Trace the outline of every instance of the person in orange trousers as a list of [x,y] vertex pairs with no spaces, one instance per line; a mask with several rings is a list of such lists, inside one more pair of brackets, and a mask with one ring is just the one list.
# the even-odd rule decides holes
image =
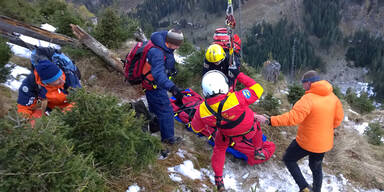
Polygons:
[[[322,161],[325,153],[333,148],[334,132],[334,128],[340,126],[344,116],[342,105],[339,99],[333,92],[332,86],[327,80],[322,80],[316,71],[311,70],[304,74],[301,81],[302,85],[306,92],[296,103],[290,111],[281,115],[268,117],[264,115],[257,115],[254,117],[261,122],[273,126],[291,126],[298,125],[297,138],[293,140],[287,149],[283,157],[283,161],[300,189],[300,191],[307,192],[311,191],[320,192],[321,190],[323,174],[322,173]],[[309,166],[313,175],[313,190],[308,184],[302,174],[296,162],[306,156],[309,156]]]

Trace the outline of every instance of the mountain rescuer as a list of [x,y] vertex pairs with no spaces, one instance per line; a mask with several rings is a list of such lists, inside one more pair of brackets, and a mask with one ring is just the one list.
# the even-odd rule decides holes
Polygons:
[[[55,64],[47,60],[39,61],[39,62],[34,71],[30,74],[23,80],[22,84],[19,89],[18,101],[18,112],[24,115],[28,118],[37,118],[41,117],[44,112],[48,112],[57,107],[61,109],[66,110],[70,109],[73,105],[67,101],[68,88],[72,87],[71,83],[66,81],[66,77],[62,70]],[[39,107],[39,101],[41,101],[41,107]]]
[[229,85],[232,86],[234,82],[235,78],[233,74],[230,73],[229,68],[235,68],[239,69],[240,65],[240,61],[239,57],[236,56],[234,57],[232,66],[230,65],[229,58],[229,54],[228,49],[223,49],[223,47],[217,44],[213,44],[208,47],[205,55],[205,59],[203,67],[203,75],[207,72],[211,70],[216,70],[220,71],[227,76],[227,77],[229,81]]
[[203,94],[206,100],[201,104],[198,107],[191,124],[193,131],[198,132],[202,131],[207,126],[216,127],[218,132],[215,138],[215,144],[211,160],[211,164],[215,174],[215,183],[219,191],[224,191],[223,174],[223,169],[225,161],[225,154],[228,146],[232,146],[238,142],[248,142],[252,139],[252,143],[255,147],[255,151],[254,155],[255,159],[266,159],[265,155],[266,151],[262,149],[262,132],[259,123],[254,118],[254,113],[248,106],[260,98],[263,92],[263,87],[245,74],[240,73],[238,69],[228,69],[240,83],[244,84],[246,88],[235,92],[229,92],[229,86],[227,77],[221,72],[217,70],[208,71],[202,78],[202,84]]
[[343,119],[344,114],[341,102],[333,92],[332,85],[325,80],[321,80],[316,71],[311,70],[304,74],[301,81],[303,87],[306,91],[304,95],[296,103],[290,111],[281,115],[268,117],[261,115],[255,115],[260,122],[268,124],[272,126],[290,126],[299,125],[296,138],[293,140],[286,150],[283,160],[290,173],[302,192],[309,192],[310,188],[302,174],[296,162],[306,156],[309,156],[309,166],[313,175],[313,192],[321,192],[323,174],[322,173],[322,161],[325,153],[333,148],[334,129],[340,125]]
[[179,104],[182,103],[183,94],[182,94],[180,89],[173,83],[170,77],[176,74],[174,54],[174,50],[178,49],[184,40],[183,34],[180,30],[170,29],[172,30],[156,32],[151,35],[151,40],[154,45],[148,52],[147,57],[148,61],[151,66],[151,74],[153,77],[153,82],[150,86],[147,81],[143,81],[143,87],[145,88],[145,92],[149,107],[149,110],[157,116],[160,127],[161,137],[162,142],[169,144],[181,143],[181,137],[174,137],[174,126],[173,111],[168,96],[167,91],[171,92]]

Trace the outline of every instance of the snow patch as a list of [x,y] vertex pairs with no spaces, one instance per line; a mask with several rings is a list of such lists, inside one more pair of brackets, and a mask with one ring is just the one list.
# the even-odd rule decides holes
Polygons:
[[184,56],[182,56],[176,53],[174,53],[174,57],[176,62],[180,64],[185,64],[185,61],[186,57]]
[[176,153],[178,156],[184,159],[185,158],[184,154],[188,154],[187,153],[185,150],[179,149]]
[[360,114],[350,109],[348,109],[348,111],[354,114],[358,115]]
[[[60,49],[61,48],[60,46],[46,41],[40,40],[27,36],[20,34],[18,34],[19,38],[23,41],[30,44],[43,47],[52,47],[56,49]],[[14,55],[25,58],[30,58],[31,54],[31,51],[28,49],[8,42],[6,43],[10,46],[11,50],[14,54]],[[41,25],[41,28],[46,30],[49,31],[53,32],[57,29],[56,28],[49,24],[46,23]]]
[[367,127],[368,127],[369,123],[365,122],[364,122],[360,124],[355,124],[357,125],[352,127],[360,133],[358,134],[361,134],[362,135]]
[[129,187],[126,191],[127,192],[139,192],[140,191],[140,187],[135,183],[134,185],[130,186]]
[[56,28],[51,25],[47,23],[44,24],[43,25],[42,23],[41,28],[51,32],[55,32],[56,30]]
[[195,179],[201,179],[202,177],[202,175],[200,171],[195,169],[194,168],[193,164],[191,160],[185,160],[183,164],[177,165],[178,166],[168,168],[168,171],[171,172],[176,172],[188,177],[194,180]]
[[178,182],[182,182],[182,178],[178,175],[173,173],[172,172],[169,176],[172,181]]
[[[12,70],[11,75],[10,73],[11,78],[10,78],[4,83],[2,84],[14,91],[17,91],[21,85],[23,80],[25,79],[28,74],[30,74],[30,70],[24,67],[19,67],[21,66],[14,65],[14,67]],[[9,64],[4,65],[7,67],[11,67],[13,65]]]
[[280,93],[288,95],[289,94],[288,90],[280,90]]

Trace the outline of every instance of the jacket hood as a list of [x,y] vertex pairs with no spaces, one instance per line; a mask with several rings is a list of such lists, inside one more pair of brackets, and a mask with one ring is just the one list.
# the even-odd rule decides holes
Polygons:
[[152,33],[151,38],[152,43],[157,46],[161,48],[165,51],[171,53],[173,53],[174,50],[168,48],[165,44],[166,37],[168,32],[166,31],[159,31],[161,32],[156,32]]
[[320,80],[322,81],[319,81],[312,83],[310,89],[304,93],[313,93],[317,95],[324,96],[328,95],[333,92],[333,90],[332,86],[329,82],[325,80]]

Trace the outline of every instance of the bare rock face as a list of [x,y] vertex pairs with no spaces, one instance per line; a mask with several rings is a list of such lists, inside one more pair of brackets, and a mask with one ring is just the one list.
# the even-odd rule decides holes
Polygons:
[[267,61],[263,63],[262,75],[264,79],[270,82],[274,82],[275,83],[277,82],[281,67],[280,63],[279,63],[275,60],[267,60]]

